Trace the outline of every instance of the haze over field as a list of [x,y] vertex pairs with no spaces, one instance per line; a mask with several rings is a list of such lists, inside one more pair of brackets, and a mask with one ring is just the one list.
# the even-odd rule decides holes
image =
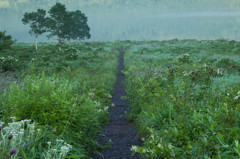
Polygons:
[[[161,0],[163,1],[157,0],[57,0],[66,5],[68,10],[74,10],[79,9],[85,13],[88,18],[88,22],[91,29],[92,38],[89,40],[96,41],[131,40],[163,40],[176,38],[181,39],[189,38],[200,39],[217,39],[221,38],[235,40],[240,40],[240,0],[211,0],[211,2],[208,0]],[[30,12],[40,8],[48,10],[51,6],[55,4],[56,0],[0,0],[0,30],[5,30],[20,42],[32,42],[34,38],[28,34],[29,27],[22,24],[21,20],[25,12]],[[46,41],[47,39],[44,34],[38,38],[42,41]]]

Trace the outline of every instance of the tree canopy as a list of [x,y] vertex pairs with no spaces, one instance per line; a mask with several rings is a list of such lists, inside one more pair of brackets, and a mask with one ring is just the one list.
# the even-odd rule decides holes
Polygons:
[[34,35],[35,37],[35,46],[37,51],[37,37],[45,32],[46,32],[46,28],[45,24],[46,20],[46,11],[42,9],[38,9],[37,12],[27,13],[27,12],[25,13],[23,18],[22,21],[24,25],[29,24],[31,28],[31,30],[29,32],[30,35]]
[[10,48],[13,43],[15,42],[10,35],[6,35],[6,32],[5,31],[1,32],[0,30],[0,51],[2,51],[2,50]]
[[37,48],[37,43],[36,41],[38,36],[45,32],[49,32],[48,38],[56,37],[58,38],[59,46],[60,51],[61,49],[62,41],[66,39],[69,40],[82,40],[91,38],[90,29],[87,23],[87,18],[84,13],[83,14],[80,10],[72,11],[67,11],[65,5],[60,3],[57,3],[53,6],[52,6],[48,13],[49,13],[49,17],[46,17],[46,11],[42,9],[38,9],[37,12],[27,13],[25,13],[23,18],[22,20],[23,24],[30,24],[31,30],[28,32],[32,35],[35,35],[35,40],[36,50]]
[[[78,11],[70,12],[70,15],[73,22],[72,23],[71,27],[70,28],[70,35],[68,35],[72,38],[70,39],[77,40],[82,40],[91,38],[90,29],[87,23],[87,18],[80,10],[76,10]],[[82,27],[79,27],[80,26]]]
[[47,36],[49,37],[53,37],[57,36],[59,43],[59,48],[61,51],[61,44],[64,39],[71,40],[69,39],[78,40],[88,39],[91,37],[90,33],[90,29],[87,23],[87,17],[79,10],[72,12],[67,11],[65,5],[64,5],[60,3],[56,3],[48,12],[50,16],[46,20],[46,26],[48,29],[47,31],[51,33]]

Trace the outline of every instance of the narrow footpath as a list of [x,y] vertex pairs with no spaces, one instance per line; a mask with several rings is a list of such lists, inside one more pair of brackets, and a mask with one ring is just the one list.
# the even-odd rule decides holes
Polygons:
[[105,149],[99,153],[103,154],[102,155],[95,158],[100,159],[137,159],[141,158],[137,155],[132,156],[131,147],[134,145],[141,145],[141,141],[138,139],[137,134],[137,130],[132,124],[127,122],[126,115],[126,113],[130,111],[129,104],[130,103],[126,100],[121,99],[121,97],[126,96],[127,96],[123,82],[125,79],[125,77],[122,71],[124,68],[124,55],[123,46],[121,49],[119,60],[118,72],[117,77],[117,81],[114,90],[114,94],[112,99],[112,103],[114,103],[115,107],[113,107],[109,108],[110,118],[110,122],[107,126],[103,128],[103,132],[105,136],[102,142],[106,143],[106,142],[110,140],[112,141],[111,148],[109,149]]

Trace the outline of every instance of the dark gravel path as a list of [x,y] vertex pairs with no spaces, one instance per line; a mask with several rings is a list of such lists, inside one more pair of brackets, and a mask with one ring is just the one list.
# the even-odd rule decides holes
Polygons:
[[132,152],[130,150],[133,145],[141,145],[141,141],[138,139],[137,134],[137,130],[132,124],[127,122],[125,115],[129,110],[130,112],[130,108],[128,107],[129,103],[127,100],[122,100],[121,97],[123,96],[127,96],[126,92],[125,91],[125,87],[122,82],[126,79],[122,71],[124,68],[124,61],[123,48],[121,48],[121,54],[120,52],[118,71],[117,78],[117,82],[114,89],[114,95],[112,99],[112,103],[114,103],[115,107],[109,108],[110,117],[111,119],[109,125],[103,128],[103,132],[105,135],[101,142],[106,143],[110,140],[112,141],[111,148],[109,149],[105,149],[99,153],[103,154],[96,157],[94,158],[99,159],[137,159],[141,158],[137,155],[131,156]]

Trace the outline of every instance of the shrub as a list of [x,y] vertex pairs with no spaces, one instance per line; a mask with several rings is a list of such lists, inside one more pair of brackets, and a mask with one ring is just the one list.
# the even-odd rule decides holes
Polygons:
[[6,57],[0,57],[0,65],[2,69],[4,72],[9,71],[16,71],[19,67],[19,62],[17,58],[12,56],[8,56]]
[[[64,141],[62,140],[56,139],[56,137],[53,137],[49,139],[49,141],[44,140],[49,136],[50,137],[50,135],[46,135],[46,132],[44,128],[41,130],[40,128],[36,128],[36,127],[35,123],[31,124],[31,120],[22,120],[18,122],[14,122],[15,118],[16,117],[12,117],[10,118],[14,121],[7,124],[0,122],[0,151],[1,157],[6,158],[13,158],[17,159],[28,158],[34,158],[36,157],[40,159],[50,158],[53,159],[62,159],[66,158],[72,146],[68,144],[64,143]],[[49,146],[42,147],[46,144]]]
[[217,67],[223,68],[227,70],[229,72],[240,72],[240,64],[236,62],[232,59],[228,58],[224,58],[222,59],[217,63]]
[[9,49],[15,41],[13,41],[11,36],[10,35],[6,35],[6,32],[5,31],[3,32],[0,31],[0,51],[4,50],[5,49]]
[[190,63],[191,62],[189,54],[183,54],[182,56],[178,57],[178,61],[182,63]]
[[[3,117],[6,122],[10,116],[14,115],[18,121],[27,118],[29,118],[40,125],[47,125],[58,128],[59,134],[63,134],[67,139],[72,141],[74,146],[78,146],[79,154],[85,154],[96,148],[96,142],[93,142],[93,139],[97,137],[98,133],[101,123],[100,117],[104,116],[107,111],[106,107],[101,106],[101,103],[94,101],[87,95],[81,95],[77,94],[78,90],[75,90],[75,86],[68,81],[69,80],[60,79],[54,76],[52,77],[46,77],[44,74],[39,76],[29,76],[25,78],[24,82],[20,85],[12,84],[10,87],[10,92],[5,92],[4,97],[5,99],[3,103]],[[11,110],[12,107],[15,110]]]

